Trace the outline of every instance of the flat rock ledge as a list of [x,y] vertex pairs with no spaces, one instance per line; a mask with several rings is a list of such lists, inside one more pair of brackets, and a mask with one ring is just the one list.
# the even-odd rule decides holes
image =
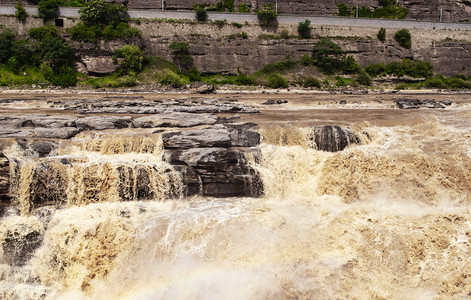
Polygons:
[[[218,197],[258,197],[263,195],[263,186],[258,173],[251,165],[249,159],[258,156],[256,147],[260,142],[260,134],[252,130],[255,124],[238,124],[239,116],[232,113],[257,113],[257,110],[239,103],[235,99],[215,98],[144,101],[140,99],[116,99],[108,98],[101,101],[91,100],[69,100],[49,101],[48,113],[16,114],[0,114],[0,217],[9,207],[18,205],[15,198],[18,173],[22,164],[34,163],[35,168],[31,176],[29,203],[29,211],[35,210],[43,206],[53,204],[59,207],[67,202],[66,187],[67,173],[62,170],[84,163],[81,158],[59,155],[67,140],[74,138],[72,142],[77,142],[78,134],[90,131],[127,139],[137,135],[152,139],[159,138],[163,146],[162,159],[174,167],[164,172],[179,172],[183,181],[183,196],[196,195]],[[143,200],[152,199],[154,195],[148,185],[153,172],[158,166],[150,164],[137,166],[131,164],[120,166],[117,170],[119,178],[119,196],[122,201]],[[177,189],[177,181],[169,181],[167,196],[171,198],[182,195]],[[14,154],[9,150],[12,145],[16,146]],[[100,193],[99,189],[90,193]],[[128,174],[134,174],[133,180]]]

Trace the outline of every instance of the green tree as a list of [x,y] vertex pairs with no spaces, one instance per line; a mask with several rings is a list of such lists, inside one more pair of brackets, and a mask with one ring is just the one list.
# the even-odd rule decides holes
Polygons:
[[307,39],[311,38],[311,29],[310,25],[311,21],[309,20],[305,20],[304,22],[300,22],[298,25],[298,30],[299,36],[303,39]]
[[336,44],[327,37],[323,37],[315,44],[312,52],[312,56],[315,65],[321,69],[324,73],[328,74],[332,74],[336,71],[341,70],[343,66],[343,62],[345,58],[345,52]]
[[382,42],[384,42],[386,38],[386,29],[384,28],[380,28],[380,29],[377,34],[378,41],[379,39]]
[[408,29],[402,29],[400,30],[399,30],[395,33],[394,38],[401,46],[407,49],[411,49],[411,35]]
[[241,2],[238,6],[238,11],[241,13],[248,13],[250,12],[250,8],[243,2]]
[[169,47],[173,52],[175,65],[177,65],[180,70],[185,72],[190,69],[193,65],[193,60],[189,53],[189,44],[186,42],[172,42],[169,46]]
[[57,16],[57,10],[59,6],[59,1],[57,0],[42,0],[38,3],[37,7],[38,11],[38,16],[44,20],[45,21],[47,21],[53,19]]
[[338,16],[349,16],[351,15],[351,11],[348,7],[347,4],[343,3],[344,4],[338,4]]
[[22,0],[19,0],[17,4],[15,6],[16,10],[15,12],[15,16],[19,21],[24,22],[25,22],[28,16],[28,14],[25,9],[22,3]]
[[120,61],[120,67],[125,73],[130,74],[134,74],[138,73],[142,70],[143,62],[143,53],[141,49],[137,46],[133,45],[125,45],[122,49],[114,50],[112,58],[114,64],[117,64],[119,58],[123,60]]
[[207,13],[206,8],[202,5],[195,5],[194,7],[196,20],[200,22],[205,22],[207,19]]
[[11,57],[12,45],[15,40],[15,36],[11,30],[7,29],[0,33],[0,63],[5,63],[9,61],[7,60]]
[[79,10],[79,12],[81,15],[80,19],[87,25],[92,25],[103,24],[105,25],[114,24],[116,25],[122,22],[126,19],[126,15],[127,9],[124,5],[115,3],[106,3],[101,0],[92,0]]
[[260,25],[263,26],[271,26],[276,24],[276,20],[277,14],[273,3],[270,3],[263,5],[262,8],[256,10],[258,20]]

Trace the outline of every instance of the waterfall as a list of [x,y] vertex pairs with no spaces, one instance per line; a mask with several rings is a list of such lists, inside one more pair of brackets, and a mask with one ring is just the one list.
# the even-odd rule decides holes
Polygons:
[[[6,154],[12,163],[14,192],[21,214],[12,207],[6,211],[0,224],[0,299],[292,299],[371,298],[398,299],[467,298],[471,291],[471,264],[469,252],[471,245],[471,149],[468,120],[457,116],[457,121],[434,119],[414,124],[384,127],[366,124],[349,127],[261,127],[262,144],[252,149],[253,156],[247,158],[263,183],[264,195],[259,198],[237,198],[183,197],[181,174],[163,160],[160,133],[121,139],[119,135],[83,134],[59,146],[45,157],[13,147]],[[51,182],[55,187],[44,188]],[[318,145],[337,145],[324,148]]]

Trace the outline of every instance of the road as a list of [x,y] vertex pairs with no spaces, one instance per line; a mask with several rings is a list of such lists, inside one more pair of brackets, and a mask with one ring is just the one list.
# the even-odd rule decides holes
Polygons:
[[[376,19],[327,16],[295,15],[282,14],[278,16],[277,20],[280,25],[288,25],[297,24],[305,20],[310,20],[312,26],[334,26],[357,27],[387,28],[430,29],[471,30],[471,23],[432,22],[428,21],[400,20]],[[186,19],[195,19],[195,13],[192,11],[168,11],[144,9],[142,10],[129,10],[128,13],[131,18],[151,18]],[[257,23],[257,17],[255,14],[243,13],[232,13],[208,12],[208,20],[225,20],[230,23],[234,22],[243,23]],[[59,12],[60,16],[65,17],[79,17],[78,8],[64,7],[60,7]],[[0,15],[14,15],[16,9],[12,6],[0,6]],[[35,6],[27,6],[25,7],[29,15],[37,15],[37,10]]]

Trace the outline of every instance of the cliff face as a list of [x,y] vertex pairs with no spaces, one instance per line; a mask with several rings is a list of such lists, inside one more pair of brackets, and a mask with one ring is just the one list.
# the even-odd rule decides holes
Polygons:
[[[329,36],[346,51],[348,55],[352,55],[363,67],[373,63],[399,61],[404,58],[413,58],[431,62],[436,73],[451,75],[461,72],[471,76],[471,39],[467,30],[441,30],[411,29],[412,41],[412,49],[408,50],[401,47],[394,40],[393,36],[396,29],[390,28],[386,29],[386,40],[383,44],[376,37],[378,28],[327,26],[312,26],[313,39],[304,40],[296,38],[298,25],[283,25],[272,31],[267,31],[256,24],[245,24],[240,28],[228,24],[221,26],[209,23],[181,22],[163,22],[148,20],[143,20],[132,25],[141,29],[143,36],[139,45],[147,53],[173,61],[173,54],[168,45],[175,41],[186,41],[190,46],[189,50],[195,65],[202,73],[211,73],[236,74],[239,68],[249,74],[256,72],[266,64],[281,61],[288,56],[297,60],[304,54],[309,54],[320,36]],[[111,52],[124,46],[123,43],[113,41],[97,45],[84,43],[71,43],[76,49],[80,62],[78,66],[79,71],[93,75],[105,74],[113,71],[117,67],[111,63]],[[19,34],[26,34],[29,28],[40,26],[42,21],[35,18],[29,18],[27,23],[18,23],[14,17],[0,16],[0,24],[13,29]],[[283,30],[293,37],[287,39],[263,38],[269,34],[277,38]],[[67,27],[73,26],[79,20],[69,19],[64,21]],[[247,40],[236,36],[242,32],[247,33]]]

